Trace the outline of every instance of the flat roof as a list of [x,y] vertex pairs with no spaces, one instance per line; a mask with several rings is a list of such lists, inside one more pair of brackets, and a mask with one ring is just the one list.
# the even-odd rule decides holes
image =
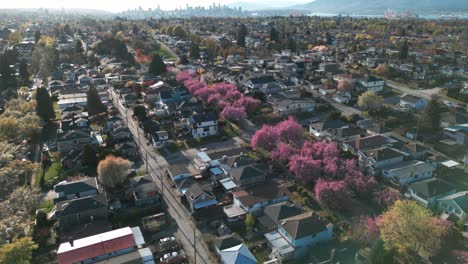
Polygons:
[[267,233],[263,236],[268,240],[272,247],[282,255],[285,255],[289,253],[294,252],[294,247],[283,237],[276,231],[271,231],[273,232]]
[[225,190],[230,190],[236,188],[237,186],[230,178],[227,178],[223,179],[219,181]]
[[449,161],[442,162],[441,165],[449,168],[455,167],[461,164],[457,162],[452,160],[447,160]]
[[245,211],[241,208],[236,205],[232,204],[234,205],[231,205],[223,207],[223,210],[227,217],[229,218],[236,217],[246,214],[246,211]]
[[211,161],[211,158],[204,152],[198,152],[197,155],[197,157],[201,159],[202,161],[207,163]]

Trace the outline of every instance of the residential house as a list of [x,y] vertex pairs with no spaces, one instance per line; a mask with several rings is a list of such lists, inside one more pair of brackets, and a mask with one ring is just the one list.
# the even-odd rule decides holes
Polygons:
[[360,155],[359,159],[368,170],[375,175],[380,176],[381,172],[381,168],[397,164],[403,162],[405,157],[405,153],[403,153],[393,148],[388,147],[384,147],[378,149],[366,151]]
[[191,130],[193,138],[202,138],[210,136],[217,135],[218,133],[218,118],[216,114],[212,112],[208,112],[210,113],[195,114],[190,117],[187,121],[188,125]]
[[201,185],[199,183],[195,183],[191,185],[191,187],[186,191],[185,196],[189,204],[190,210],[193,213],[200,209],[215,205],[218,203],[215,196],[209,191],[203,189]]
[[86,107],[87,105],[87,98],[86,93],[72,93],[70,94],[61,94],[58,99],[58,105],[60,109],[63,109],[67,107],[77,105],[82,107]]
[[149,248],[143,247],[145,243],[142,233],[139,227],[126,227],[79,239],[60,244],[57,252],[58,264],[83,263],[140,263],[155,264],[153,256]]
[[289,218],[303,213],[303,208],[289,202],[282,202],[282,203],[266,206],[263,211],[263,216],[257,218],[258,223],[260,224],[261,228],[265,233],[270,232],[276,229],[280,223],[281,220]]
[[157,131],[151,135],[151,142],[152,142],[154,147],[159,148],[163,147],[167,145],[169,141],[169,135],[167,131]]
[[467,219],[468,209],[468,191],[461,191],[438,199],[438,209],[449,214],[454,216],[458,218],[458,219],[465,220]]
[[131,140],[132,138],[132,134],[128,127],[123,126],[121,127],[116,128],[109,134],[111,134],[111,138],[113,143],[118,143],[127,142]]
[[347,92],[339,91],[333,95],[333,100],[336,102],[343,104],[348,104],[352,98],[352,97],[351,93]]
[[370,76],[368,76],[359,80],[359,90],[366,92],[369,91],[376,92],[374,93],[382,92],[384,88],[385,81],[382,79]]
[[279,100],[275,100],[272,102],[272,106],[274,110],[274,112],[280,115],[281,116],[287,116],[293,114],[313,112],[315,108],[315,103],[313,100],[305,99],[281,99]]
[[428,100],[423,98],[408,94],[404,94],[400,99],[400,106],[407,109],[411,111],[417,111],[422,109],[427,105],[428,101]]
[[173,165],[169,165],[166,170],[166,173],[170,178],[173,182],[192,177],[192,173],[188,170],[187,166],[183,164],[175,164]]
[[228,176],[236,183],[236,185],[239,187],[260,183],[266,181],[267,173],[269,169],[268,164],[251,164],[253,165],[248,165],[240,167],[235,167],[229,170]]
[[390,145],[390,141],[388,138],[381,135],[375,135],[373,136],[361,137],[343,142],[341,145],[344,151],[347,151],[353,153],[354,155],[358,155],[366,151],[375,149]]
[[215,238],[213,241],[214,246],[218,255],[220,254],[222,250],[234,247],[235,246],[242,244],[242,241],[238,234],[230,234],[229,235],[225,235]]
[[86,75],[82,74],[84,75],[80,75],[78,78],[79,85],[82,87],[87,86],[91,86],[92,84],[92,78],[90,76]]
[[67,230],[72,228],[78,225],[83,225],[94,221],[103,220],[107,220],[107,208],[108,202],[105,193],[101,194],[97,194],[89,196],[77,198],[70,200],[66,200],[58,202],[55,206],[55,216],[57,220],[58,226],[61,231]]
[[73,169],[71,168],[77,169],[81,168],[82,162],[81,164],[82,158],[82,151],[80,148],[76,148],[71,150],[62,157],[61,160],[62,166],[67,169]]
[[413,183],[409,185],[409,191],[412,198],[416,201],[422,205],[431,209],[437,209],[438,205],[438,199],[457,193],[456,192],[455,186],[444,181],[434,177],[428,179]]
[[160,198],[157,189],[156,183],[151,175],[145,175],[138,177],[130,178],[129,182],[131,190],[131,195],[135,203],[135,205],[139,207],[149,205],[153,205],[160,202]]
[[312,247],[332,240],[333,236],[333,225],[314,212],[309,212],[294,216],[281,220],[276,231],[265,234],[265,236],[272,248],[272,255],[281,261],[281,262],[304,257],[310,253]]
[[382,176],[388,179],[398,183],[402,185],[408,184],[426,179],[431,178],[433,173],[435,169],[429,164],[422,161],[415,160],[411,161],[403,162],[393,165],[387,166],[382,168]]
[[426,157],[427,151],[427,147],[425,147],[425,146],[412,141],[402,146],[401,151],[402,151],[409,154],[413,159],[424,160]]
[[123,142],[125,143],[120,143],[115,145],[115,149],[121,153],[123,157],[124,157],[130,160],[134,160],[138,158],[139,156],[139,151],[137,145],[133,142]]
[[253,255],[245,244],[241,244],[236,246],[235,246],[221,250],[219,256],[220,254],[221,262],[223,264],[255,264],[258,262],[257,261],[254,255]]
[[271,83],[267,83],[262,85],[259,89],[259,91],[260,91],[266,95],[276,94],[277,93],[282,89],[278,82],[272,82]]
[[67,200],[72,200],[72,199],[85,197],[98,194],[99,190],[97,179],[96,177],[91,177],[76,181],[66,182],[68,181],[63,181],[59,183],[54,186],[54,190],[56,194],[56,198],[54,198],[54,203]]
[[336,129],[345,127],[349,127],[350,124],[341,120],[337,119],[338,120],[327,120],[323,121],[315,120],[317,121],[312,121],[309,126],[309,134],[317,138],[326,139],[331,139],[332,137],[333,132],[332,131]]
[[[250,213],[259,214],[263,208],[269,205],[275,204],[286,201],[289,199],[290,192],[285,187],[278,184],[274,182],[264,182],[266,183],[259,184],[252,186],[248,186],[244,188],[239,191],[233,192],[233,207],[239,208],[246,213]],[[229,214],[229,211],[224,210],[229,219],[233,216]],[[225,209],[231,209],[228,205]]]
[[113,124],[117,122],[123,122],[123,118],[118,115],[112,115],[114,116],[110,116],[106,121],[105,131],[112,131],[114,129]]
[[91,144],[91,136],[89,131],[87,130],[80,130],[76,129],[78,130],[73,130],[67,131],[63,133],[60,133],[57,138],[57,143],[58,151],[63,154],[63,153],[67,153],[72,150],[76,148],[80,148],[84,146],[84,145]]
[[264,75],[262,76],[249,78],[245,83],[247,88],[251,90],[257,90],[264,86],[266,84],[272,83],[276,83],[276,81],[274,77],[269,75]]
[[454,142],[458,145],[461,145],[468,146],[468,123],[464,124],[455,125],[444,128],[443,133],[443,138]]

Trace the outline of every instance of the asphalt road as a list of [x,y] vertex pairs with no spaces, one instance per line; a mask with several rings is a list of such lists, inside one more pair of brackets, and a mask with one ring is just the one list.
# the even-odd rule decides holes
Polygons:
[[387,80],[386,83],[389,87],[398,92],[402,93],[406,93],[412,95],[417,96],[430,100],[433,95],[436,95],[440,93],[441,89],[442,88],[423,89],[419,90],[417,89],[413,89],[408,87],[403,84]]
[[161,156],[155,154],[153,145],[147,145],[147,140],[142,130],[137,125],[132,116],[132,110],[125,108],[118,97],[112,89],[110,89],[110,95],[113,100],[114,104],[118,109],[133,135],[134,139],[138,146],[143,159],[147,163],[150,174],[163,194],[164,199],[168,207],[167,211],[176,222],[179,229],[177,236],[182,244],[188,256],[190,255],[193,263],[193,255],[194,239],[196,239],[196,263],[203,263],[207,264],[214,263],[209,250],[206,244],[201,238],[201,234],[192,221],[192,217],[184,205],[182,205],[178,196],[174,195],[169,179],[165,175],[164,171],[167,166],[166,160]]

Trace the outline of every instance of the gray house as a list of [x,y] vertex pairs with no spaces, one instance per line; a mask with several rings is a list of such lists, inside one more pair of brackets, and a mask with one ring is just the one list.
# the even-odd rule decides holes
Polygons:
[[409,189],[411,197],[416,201],[426,207],[433,209],[437,208],[438,199],[456,193],[455,186],[448,183],[437,178],[431,178],[421,181],[410,184]]

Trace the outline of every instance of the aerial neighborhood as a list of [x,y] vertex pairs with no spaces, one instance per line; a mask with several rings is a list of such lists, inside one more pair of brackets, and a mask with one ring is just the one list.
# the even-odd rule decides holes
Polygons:
[[135,9],[109,15],[66,12],[54,9],[0,10],[0,238],[0,263],[221,263],[226,264],[287,263],[468,263],[468,45],[468,20],[396,17],[311,16],[293,12],[288,17],[263,12],[250,16],[244,9],[215,4],[205,7],[181,7],[173,11]]

